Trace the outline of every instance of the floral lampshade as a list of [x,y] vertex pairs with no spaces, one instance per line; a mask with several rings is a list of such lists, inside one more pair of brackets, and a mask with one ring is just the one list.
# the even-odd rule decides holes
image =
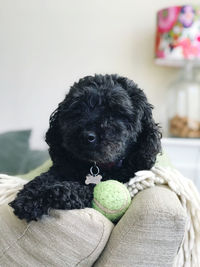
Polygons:
[[170,65],[179,66],[183,65],[186,60],[190,60],[200,65],[200,6],[198,7],[190,5],[186,5],[182,6],[175,6],[163,9],[157,12],[157,25],[156,38],[155,51],[156,63],[162,65]]

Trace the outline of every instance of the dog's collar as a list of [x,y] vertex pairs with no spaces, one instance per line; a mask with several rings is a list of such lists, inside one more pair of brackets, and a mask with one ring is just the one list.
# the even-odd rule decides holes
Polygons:
[[124,158],[120,159],[118,161],[106,163],[98,163],[98,162],[96,163],[99,168],[104,170],[108,170],[112,168],[121,168]]
[[124,158],[117,161],[106,164],[102,164],[100,163],[94,162],[94,165],[90,167],[90,172],[86,177],[85,184],[99,184],[102,179],[102,177],[100,173],[100,169],[107,170],[111,169],[112,168],[120,168],[122,166],[123,160]]

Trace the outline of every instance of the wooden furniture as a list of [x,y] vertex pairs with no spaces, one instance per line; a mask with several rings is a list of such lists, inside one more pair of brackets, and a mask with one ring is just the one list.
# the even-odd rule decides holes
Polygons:
[[168,155],[174,167],[175,167],[185,176],[193,180],[200,192],[200,139],[196,139],[176,138],[163,138],[162,141],[162,145],[164,150]]

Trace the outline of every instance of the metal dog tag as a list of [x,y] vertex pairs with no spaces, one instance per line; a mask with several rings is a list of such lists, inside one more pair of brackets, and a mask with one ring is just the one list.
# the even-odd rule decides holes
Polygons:
[[102,178],[102,176],[100,175],[92,176],[94,175],[88,174],[86,177],[85,184],[88,184],[86,185],[91,184],[96,184],[100,183],[100,182]]
[[[90,169],[90,175],[89,173],[86,177],[85,184],[96,184],[100,183],[100,182],[102,178],[101,174],[100,176],[99,173],[100,171],[98,165],[97,167],[96,163],[95,161],[94,166],[93,165]],[[95,174],[94,169],[96,169],[96,173]]]

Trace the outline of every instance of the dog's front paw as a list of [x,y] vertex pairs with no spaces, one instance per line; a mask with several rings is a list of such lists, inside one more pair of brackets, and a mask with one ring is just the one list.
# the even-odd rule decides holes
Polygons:
[[13,201],[8,204],[14,209],[14,214],[20,219],[24,219],[28,222],[34,220],[36,221],[42,217],[42,215],[47,214],[47,210],[48,211],[42,204],[40,200],[41,199],[33,199],[29,197],[29,198],[25,196],[21,195],[18,195]]

